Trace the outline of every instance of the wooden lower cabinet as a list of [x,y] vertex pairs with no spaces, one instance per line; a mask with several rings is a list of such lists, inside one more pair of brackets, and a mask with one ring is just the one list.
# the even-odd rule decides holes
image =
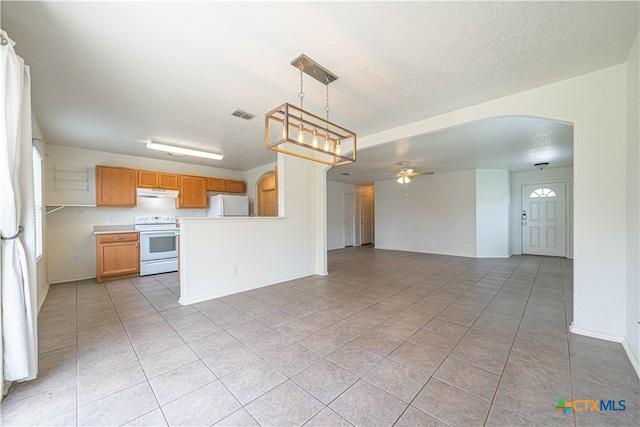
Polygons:
[[101,282],[125,278],[138,277],[140,272],[140,259],[139,236],[138,232],[124,233],[102,234],[96,236],[96,252],[97,266],[96,281]]

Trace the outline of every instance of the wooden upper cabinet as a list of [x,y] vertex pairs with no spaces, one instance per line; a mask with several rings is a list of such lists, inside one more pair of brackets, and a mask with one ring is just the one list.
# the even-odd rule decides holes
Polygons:
[[178,185],[179,195],[176,201],[176,208],[207,208],[206,178],[197,176],[178,175]]
[[176,174],[159,173],[159,188],[163,189],[167,189],[178,190],[178,175]]
[[244,181],[239,181],[231,180],[216,178],[207,178],[207,191],[227,192],[234,193],[244,193],[246,190],[246,186]]
[[177,190],[178,188],[178,175],[160,172],[138,170],[138,186],[142,188],[153,188]]
[[119,207],[135,207],[137,203],[136,191],[137,171],[133,169],[96,165],[96,206]]
[[244,181],[239,181],[229,180],[228,183],[228,187],[227,191],[229,192],[236,193],[244,193],[246,190],[246,186]]
[[227,180],[223,179],[215,178],[207,178],[207,181],[206,190],[211,191],[218,191],[222,192],[226,191],[227,184]]

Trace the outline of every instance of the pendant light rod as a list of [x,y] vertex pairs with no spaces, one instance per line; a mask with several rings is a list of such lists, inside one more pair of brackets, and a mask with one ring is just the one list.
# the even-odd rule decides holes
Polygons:
[[[300,108],[287,103],[271,111],[265,115],[265,144],[268,149],[281,153],[333,166],[337,166],[355,162],[356,158],[356,134],[334,123],[329,122],[329,83],[336,80],[336,76],[302,53],[290,63],[299,70],[300,76]],[[304,84],[303,77],[305,73],[326,86],[326,104],[325,108],[326,120],[304,110]]]
[[302,71],[320,82],[324,84],[331,83],[339,78],[334,74],[318,64],[304,54],[302,54],[290,63],[290,64],[300,70],[301,66],[305,67]]

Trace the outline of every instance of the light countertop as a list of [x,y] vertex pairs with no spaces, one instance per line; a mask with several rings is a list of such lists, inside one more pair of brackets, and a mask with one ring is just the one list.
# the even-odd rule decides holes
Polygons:
[[123,233],[129,233],[140,232],[134,229],[134,225],[96,225],[94,227],[93,234],[96,235],[100,234]]

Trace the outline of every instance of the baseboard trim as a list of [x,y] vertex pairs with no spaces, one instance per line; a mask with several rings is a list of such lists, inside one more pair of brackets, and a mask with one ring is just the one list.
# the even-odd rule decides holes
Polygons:
[[75,278],[59,279],[51,281],[50,284],[54,284],[65,283],[74,282],[92,279],[96,278],[95,274],[90,276],[83,276]]
[[48,292],[50,288],[50,284],[51,283],[47,282],[43,291],[41,295],[39,296],[38,300],[37,311],[39,315],[39,311],[40,313],[41,308],[45,301],[48,294]]
[[181,298],[177,301],[183,305],[189,305],[210,300],[213,299],[235,294],[276,284],[311,276],[316,275],[315,273],[307,273],[300,275],[277,279],[276,280],[253,285],[228,291],[220,292],[208,295],[203,297],[187,299],[185,298]]
[[624,336],[620,335],[607,333],[586,328],[578,327],[572,323],[570,327],[571,332],[576,334],[609,341],[614,342],[621,343],[625,352],[639,379],[640,379],[640,361],[637,354],[633,350],[629,343],[628,339]]
[[613,334],[581,327],[579,327],[572,323],[570,326],[570,331],[576,334],[609,341],[621,343],[625,340],[625,336],[621,335]]
[[640,361],[637,354],[632,350],[634,349],[630,346],[629,342],[626,337],[625,338],[622,343],[624,349],[632,365],[635,370],[638,377],[640,380]]

